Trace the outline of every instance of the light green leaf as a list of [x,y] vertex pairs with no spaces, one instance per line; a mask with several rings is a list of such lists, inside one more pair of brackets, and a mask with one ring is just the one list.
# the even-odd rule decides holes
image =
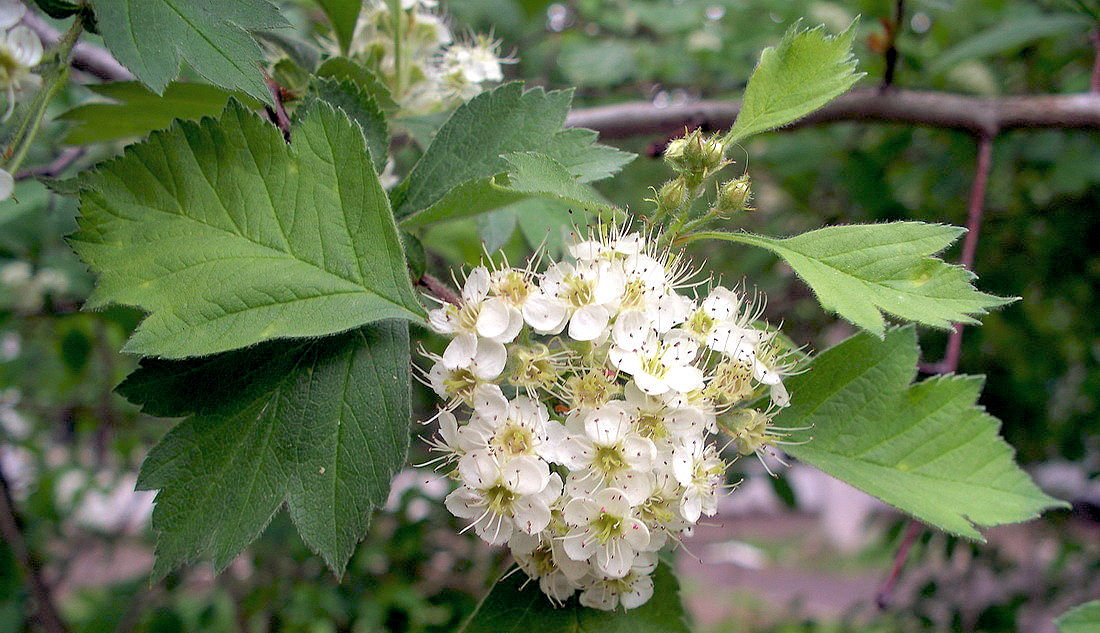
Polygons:
[[544,155],[533,152],[514,152],[502,156],[510,170],[492,178],[470,181],[452,189],[444,198],[433,205],[400,221],[400,226],[407,230],[437,222],[459,219],[498,209],[532,197],[540,197],[562,201],[575,207],[579,210],[606,210],[611,206],[589,185],[578,182],[563,165]]
[[219,571],[257,537],[283,503],[306,543],[339,575],[367,528],[372,511],[386,501],[392,475],[404,465],[409,439],[409,344],[407,323],[391,319],[336,336],[304,341],[276,341],[204,358],[179,361],[148,359],[119,387],[119,392],[154,416],[189,417],[170,431],[150,452],[141,469],[138,489],[157,490],[152,525],[157,534],[155,576],[162,576],[183,563],[208,558]]
[[984,379],[976,376],[943,375],[910,385],[915,376],[919,350],[913,326],[888,330],[883,341],[863,332],[817,356],[811,371],[786,380],[792,403],[775,418],[776,428],[811,428],[792,432],[793,445],[783,445],[784,451],[931,525],[960,536],[981,540],[977,527],[1025,521],[1048,509],[1067,505],[1043,493],[1013,461],[1014,450],[998,435],[1000,423],[976,404]]
[[501,249],[512,236],[516,228],[517,220],[516,205],[509,205],[503,208],[483,214],[477,218],[477,233],[483,244],[486,251],[491,253]]
[[209,82],[230,90],[238,90],[266,103],[273,102],[260,69],[261,50],[248,31],[290,26],[276,7],[267,0],[92,0],[99,30],[107,47],[141,82],[159,94],[178,76],[181,59]]
[[361,128],[371,155],[374,168],[379,174],[384,168],[388,158],[390,135],[386,117],[374,99],[366,93],[356,84],[347,80],[316,78],[313,83],[311,92],[317,98],[344,111]]
[[341,51],[346,52],[352,39],[360,12],[363,6],[362,0],[316,0],[330,21]]
[[521,633],[529,631],[536,625],[539,633],[690,633],[680,600],[678,582],[669,567],[662,563],[653,574],[654,595],[648,602],[637,608],[624,611],[604,611],[582,607],[576,598],[569,599],[563,607],[556,608],[539,588],[537,582],[529,582],[523,572],[516,572],[496,583],[466,623],[459,629],[458,633]]
[[394,102],[389,89],[371,70],[347,58],[339,57],[333,57],[322,63],[316,72],[316,77],[350,81],[354,83],[375,101],[385,111],[392,112],[398,109],[398,105]]
[[1053,15],[1036,15],[1003,21],[992,27],[943,51],[926,70],[928,76],[937,76],[965,61],[984,58],[1013,51],[1038,40],[1058,35],[1068,36],[1073,33],[1086,31],[1092,22],[1084,16],[1069,14],[1055,14]]
[[231,97],[236,98],[254,108],[263,107],[261,102],[251,99],[242,93],[236,93],[208,84],[172,82],[160,96],[137,82],[117,82],[87,86],[91,91],[118,103],[91,103],[78,106],[62,114],[57,118],[74,122],[65,139],[65,143],[75,145],[98,143],[144,137],[153,131],[166,128],[175,120],[196,120],[205,116],[215,116],[223,110]]
[[856,32],[854,21],[842,34],[830,37],[823,26],[801,31],[797,23],[787,31],[778,45],[764,50],[746,88],[741,108],[732,128],[726,137],[726,143],[736,143],[747,137],[785,125],[810,114],[849,89],[864,74],[855,72],[857,62],[852,55],[851,48]]
[[886,326],[880,311],[908,320],[939,328],[949,328],[952,323],[977,323],[973,316],[1014,301],[980,292],[973,287],[974,275],[964,268],[948,264],[933,256],[954,242],[964,230],[954,226],[911,222],[896,222],[870,225],[830,226],[783,240],[744,233],[699,233],[693,239],[721,239],[749,244],[770,250],[783,258],[813,290],[824,308],[881,337]]
[[[515,168],[508,157],[518,152],[537,152],[559,164],[573,180],[588,181],[615,171],[625,163],[623,153],[593,144],[594,136],[589,132],[561,129],[567,114],[571,98],[571,91],[545,91],[540,88],[524,91],[520,82],[512,82],[482,93],[458,108],[441,127],[407,179],[393,194],[395,213],[400,220],[433,207],[452,194],[452,190],[461,186],[484,190],[490,180]],[[433,222],[443,218],[439,212],[432,212]],[[558,170],[547,163],[541,171]]]
[[1095,633],[1100,630],[1100,600],[1094,600],[1077,606],[1057,618],[1056,623],[1058,627],[1059,633]]
[[419,319],[424,315],[411,287],[399,239],[385,195],[372,168],[362,133],[344,114],[319,101],[293,132],[293,144],[287,145],[278,129],[232,101],[220,119],[178,123],[99,167],[82,181],[80,229],[71,239],[72,246],[101,278],[86,307],[95,309],[110,303],[133,305],[151,313],[123,349],[139,354],[179,358],[231,350],[274,338],[324,336],[385,318]]

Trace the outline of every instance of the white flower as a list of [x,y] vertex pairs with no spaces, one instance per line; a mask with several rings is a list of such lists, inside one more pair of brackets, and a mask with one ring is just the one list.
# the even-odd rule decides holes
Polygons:
[[649,532],[644,523],[635,517],[633,510],[622,491],[614,488],[605,488],[590,498],[573,498],[564,507],[564,520],[571,527],[563,541],[566,554],[575,560],[594,559],[595,568],[613,578],[622,578],[630,571],[638,552],[645,550],[650,540]]
[[568,320],[569,326],[568,333],[571,338],[581,341],[593,341],[605,334],[612,314],[610,307],[619,300],[623,292],[625,280],[621,268],[604,261],[595,262],[583,261],[576,264],[562,263],[555,264],[543,274],[540,286],[543,295],[530,298],[523,312],[526,322],[539,333],[558,333]]
[[532,578],[538,578],[541,590],[556,602],[561,603],[570,597],[581,585],[582,580],[589,574],[590,566],[586,561],[575,561],[565,553],[562,539],[550,536],[546,531],[536,536],[517,531],[509,541],[509,547],[518,565]]
[[428,381],[439,396],[473,403],[474,392],[479,386],[484,385],[497,378],[504,369],[507,359],[507,350],[501,343],[478,337],[472,334],[460,334],[450,343],[444,353],[428,373]]
[[658,561],[657,554],[650,552],[644,552],[637,555],[629,572],[621,578],[596,578],[581,594],[579,599],[582,606],[608,611],[614,610],[620,603],[625,610],[635,608],[647,602],[653,596],[654,586],[651,575],[657,567]]
[[702,440],[695,439],[680,445],[673,450],[672,461],[672,471],[677,481],[684,489],[681,505],[681,511],[684,518],[691,523],[697,522],[701,514],[712,516],[717,510],[717,492],[725,472],[725,465],[712,447],[708,447]]
[[[41,77],[29,71],[41,62],[43,55],[43,47],[41,41],[35,33],[23,24],[6,31],[0,31],[0,89],[7,92],[8,108],[4,118],[9,116],[14,107],[14,103],[24,94],[38,88],[41,84]],[[4,5],[0,5],[0,23],[11,20],[15,13]]]
[[642,391],[651,395],[660,395],[672,390],[683,393],[701,389],[704,384],[704,374],[700,369],[691,365],[698,352],[698,344],[687,334],[676,329],[660,337],[654,332],[644,314],[633,311],[620,315],[612,331],[614,345],[609,352],[609,358],[618,369],[631,376]]
[[652,441],[641,436],[635,431],[633,421],[621,402],[612,402],[587,412],[583,417],[583,433],[574,434],[562,444],[561,453],[567,467],[574,471],[576,482],[592,491],[598,484],[618,488],[632,504],[640,503],[648,493],[652,483],[651,471],[657,456],[656,447]]
[[591,239],[580,241],[568,246],[568,251],[573,258],[579,261],[611,260],[641,254],[645,247],[645,239],[638,233],[622,233],[612,228],[609,236],[599,239]]
[[511,342],[522,328],[523,320],[518,310],[510,310],[507,302],[501,298],[488,299],[490,284],[490,273],[483,265],[472,270],[464,283],[460,305],[447,304],[429,312],[429,323],[433,330],[442,334],[474,334],[501,343]]
[[455,516],[473,520],[472,526],[477,534],[492,545],[507,542],[516,528],[529,534],[535,534],[546,528],[550,520],[550,505],[561,495],[562,485],[560,475],[549,473],[547,463],[536,458],[518,457],[504,464],[485,453],[459,462],[459,475],[463,485],[447,496],[445,505]]
[[660,446],[668,446],[680,440],[702,436],[708,425],[707,415],[700,409],[693,406],[677,406],[676,402],[664,397],[656,397],[646,394],[631,380],[624,389],[624,397],[634,422],[634,428],[641,436],[649,439]]
[[528,397],[520,396],[509,402],[502,395],[491,397],[475,406],[475,412],[469,423],[457,431],[462,449],[472,452],[465,459],[470,458],[481,450],[506,460],[521,456],[535,456],[549,459],[555,455],[548,430],[549,414],[543,404]]

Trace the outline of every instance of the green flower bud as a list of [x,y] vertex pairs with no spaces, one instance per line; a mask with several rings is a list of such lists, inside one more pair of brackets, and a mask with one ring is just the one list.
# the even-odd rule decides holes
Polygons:
[[736,179],[726,182],[720,186],[715,204],[716,208],[720,214],[726,215],[749,209],[748,205],[751,195],[750,179],[748,174]]
[[685,201],[688,193],[688,187],[682,178],[678,178],[667,181],[657,192],[656,202],[658,211],[662,213],[666,213],[673,212],[681,207]]
[[708,174],[720,168],[724,162],[724,148],[720,140],[714,136],[706,136],[698,130],[694,130],[687,135],[671,141],[665,151],[665,159],[672,168],[683,174],[689,174],[700,180]]

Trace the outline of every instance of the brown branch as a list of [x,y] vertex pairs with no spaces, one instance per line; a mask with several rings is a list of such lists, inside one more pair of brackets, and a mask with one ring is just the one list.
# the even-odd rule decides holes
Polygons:
[[922,524],[916,520],[909,520],[903,540],[895,556],[894,562],[890,573],[883,583],[876,596],[876,604],[881,611],[887,609],[890,603],[891,595],[907,560],[910,549],[913,543],[923,530]]
[[53,599],[51,589],[42,577],[40,563],[27,544],[6,477],[0,469],[0,534],[26,576],[28,588],[35,601],[35,618],[45,633],[67,633],[67,628],[61,619]]
[[905,12],[904,0],[896,0],[894,6],[894,19],[892,23],[888,23],[888,43],[884,54],[885,60],[885,67],[881,89],[885,90],[893,85],[895,79],[899,53],[896,45],[898,36],[903,28],[903,24]]
[[434,276],[425,272],[420,278],[417,283],[427,289],[433,295],[437,298],[445,302],[457,305],[461,303],[461,298],[442,281]]
[[[875,88],[852,91],[812,114],[784,128],[789,129],[841,121],[877,121],[956,129],[991,137],[1002,131],[1021,128],[1083,128],[1100,129],[1100,94],[1033,95],[992,98],[972,97],[932,91],[894,90],[883,92]],[[689,121],[702,121],[710,129],[729,128],[740,109],[740,101],[705,100],[661,108],[649,102],[632,102],[574,110],[568,117],[567,126],[593,128],[606,138],[623,138],[652,134],[668,134],[682,129]]]
[[[77,69],[88,73],[104,81],[126,81],[133,80],[134,76],[105,49],[86,42],[78,42],[73,50],[72,66]],[[61,34],[36,13],[28,11],[23,18],[23,23],[36,33],[47,47],[55,45],[61,39]]]
[[51,178],[57,178],[70,166],[76,161],[80,159],[86,153],[86,149],[82,147],[69,147],[62,150],[54,161],[46,165],[20,170],[14,176],[15,180],[23,180],[41,176]]

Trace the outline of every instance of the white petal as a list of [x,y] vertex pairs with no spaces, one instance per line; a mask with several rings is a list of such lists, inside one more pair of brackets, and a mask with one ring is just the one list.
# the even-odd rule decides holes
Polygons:
[[634,506],[641,504],[650,496],[654,486],[654,478],[651,472],[645,472],[634,469],[626,469],[615,474],[611,484],[622,491],[627,501]]
[[528,554],[536,549],[541,543],[541,539],[536,536],[520,532],[513,534],[509,541],[509,547],[513,554]]
[[483,302],[476,321],[477,334],[485,338],[496,339],[508,329],[511,317],[511,308],[503,297],[494,297]]
[[696,523],[700,517],[702,508],[702,504],[701,495],[696,488],[690,488],[685,491],[681,504],[681,513],[686,520],[691,523]]
[[594,302],[600,304],[607,304],[618,300],[622,295],[625,289],[625,275],[619,266],[606,264],[600,267],[600,271],[596,279],[596,284],[594,290]]
[[449,334],[455,332],[456,320],[447,306],[445,306],[429,311],[429,325],[435,332],[443,334]]
[[624,439],[623,444],[624,456],[631,468],[642,471],[646,471],[652,468],[656,459],[657,453],[656,447],[651,440],[636,435],[632,435]]
[[509,310],[509,320],[507,328],[501,334],[494,338],[497,342],[504,343],[508,343],[513,341],[523,328],[524,320],[521,311],[512,306]]
[[753,370],[754,376],[761,383],[769,385],[775,385],[781,381],[781,377],[778,372],[774,371],[758,360],[754,362]]
[[495,390],[491,389],[481,389],[475,390],[474,401],[474,411],[477,416],[498,423],[502,422],[508,418],[509,414],[509,403],[499,388]]
[[464,484],[472,488],[485,489],[495,485],[500,479],[500,470],[499,466],[492,456],[486,451],[476,451],[463,456],[459,463],[458,469],[460,477]]
[[665,381],[658,379],[646,372],[638,370],[633,373],[634,380],[640,389],[644,392],[650,395],[660,395],[665,393],[669,390],[669,386]]
[[698,344],[685,333],[679,330],[667,333],[662,342],[665,348],[662,357],[662,362],[669,366],[676,366],[688,364],[695,359],[698,351]]
[[647,339],[651,329],[649,320],[643,312],[636,310],[630,310],[619,314],[612,328],[612,339],[618,347],[631,352],[636,352],[640,350]]
[[460,334],[453,339],[448,345],[442,357],[442,364],[448,369],[468,368],[473,362],[478,350],[479,341],[476,335],[470,334]]
[[652,597],[654,590],[654,585],[651,577],[643,575],[638,577],[632,584],[629,592],[620,595],[620,601],[624,609],[634,609],[646,603]]
[[648,529],[642,521],[634,518],[630,518],[626,520],[625,538],[626,542],[636,551],[644,550],[649,544],[650,540],[650,534]]
[[566,555],[575,561],[581,561],[588,560],[592,555],[596,548],[596,543],[595,539],[591,537],[591,529],[586,527],[577,527],[570,530],[563,541],[563,549]]
[[524,305],[522,312],[523,316],[527,323],[539,333],[552,334],[560,332],[564,325],[568,316],[565,306],[555,299],[544,295],[540,294],[531,296]]
[[700,369],[690,366],[683,367],[674,367],[668,370],[664,378],[669,387],[679,392],[684,393],[694,391],[700,389],[704,386],[703,373]]
[[579,601],[581,605],[590,608],[606,611],[612,611],[618,606],[618,596],[619,595],[598,583],[587,588],[580,594]]
[[596,305],[590,305],[578,309],[570,319],[568,331],[569,336],[575,340],[582,341],[590,341],[599,337],[607,327],[610,315],[606,308]]
[[563,516],[566,523],[572,526],[586,526],[592,522],[597,516],[599,512],[599,508],[593,500],[584,498],[574,498],[567,503],[563,510]]
[[573,258],[578,260],[587,261],[599,259],[603,252],[605,247],[599,241],[591,240],[587,240],[570,245],[568,248],[570,254]]
[[455,517],[470,519],[480,516],[484,511],[484,506],[483,499],[474,491],[465,487],[459,487],[448,495],[445,500],[445,506]]
[[609,404],[594,409],[586,415],[584,424],[586,435],[595,443],[605,445],[614,443],[626,434],[631,428],[630,418],[623,407]]
[[708,316],[720,321],[727,321],[733,318],[739,310],[740,301],[735,292],[721,286],[714,288],[708,296],[702,303],[702,308]]
[[453,448],[457,445],[458,437],[458,426],[456,417],[450,411],[441,411],[437,417],[438,422],[440,439],[448,446]]
[[777,382],[776,384],[772,385],[770,391],[771,400],[777,407],[787,407],[790,403],[790,395],[782,382]]
[[8,29],[18,24],[26,12],[26,6],[19,0],[0,0],[0,29]]
[[612,578],[622,578],[628,573],[635,557],[635,553],[633,549],[626,547],[610,547],[605,545],[597,548],[596,553],[596,566]]
[[547,463],[535,457],[521,456],[509,460],[501,468],[501,475],[506,486],[519,495],[533,495],[542,491],[548,484],[550,475]]
[[591,501],[598,507],[600,512],[619,517],[625,517],[631,515],[631,506],[622,490],[615,488],[606,488],[595,493]]
[[470,369],[477,378],[483,380],[490,380],[496,378],[504,369],[507,359],[507,351],[503,344],[487,339],[478,339],[477,344],[477,351]]
[[488,271],[484,266],[480,266],[473,269],[470,273],[465,282],[462,293],[463,299],[467,302],[473,303],[480,302],[488,293],[490,278]]
[[595,450],[591,442],[586,438],[573,436],[568,439],[558,448],[557,455],[562,463],[570,469],[580,469],[588,467],[590,465],[595,454]]
[[11,196],[14,190],[14,177],[8,172],[6,170],[0,169],[0,201],[5,200]]
[[552,516],[549,508],[539,497],[532,495],[520,497],[513,505],[513,518],[517,527],[522,531],[531,534],[537,534],[546,528]]

